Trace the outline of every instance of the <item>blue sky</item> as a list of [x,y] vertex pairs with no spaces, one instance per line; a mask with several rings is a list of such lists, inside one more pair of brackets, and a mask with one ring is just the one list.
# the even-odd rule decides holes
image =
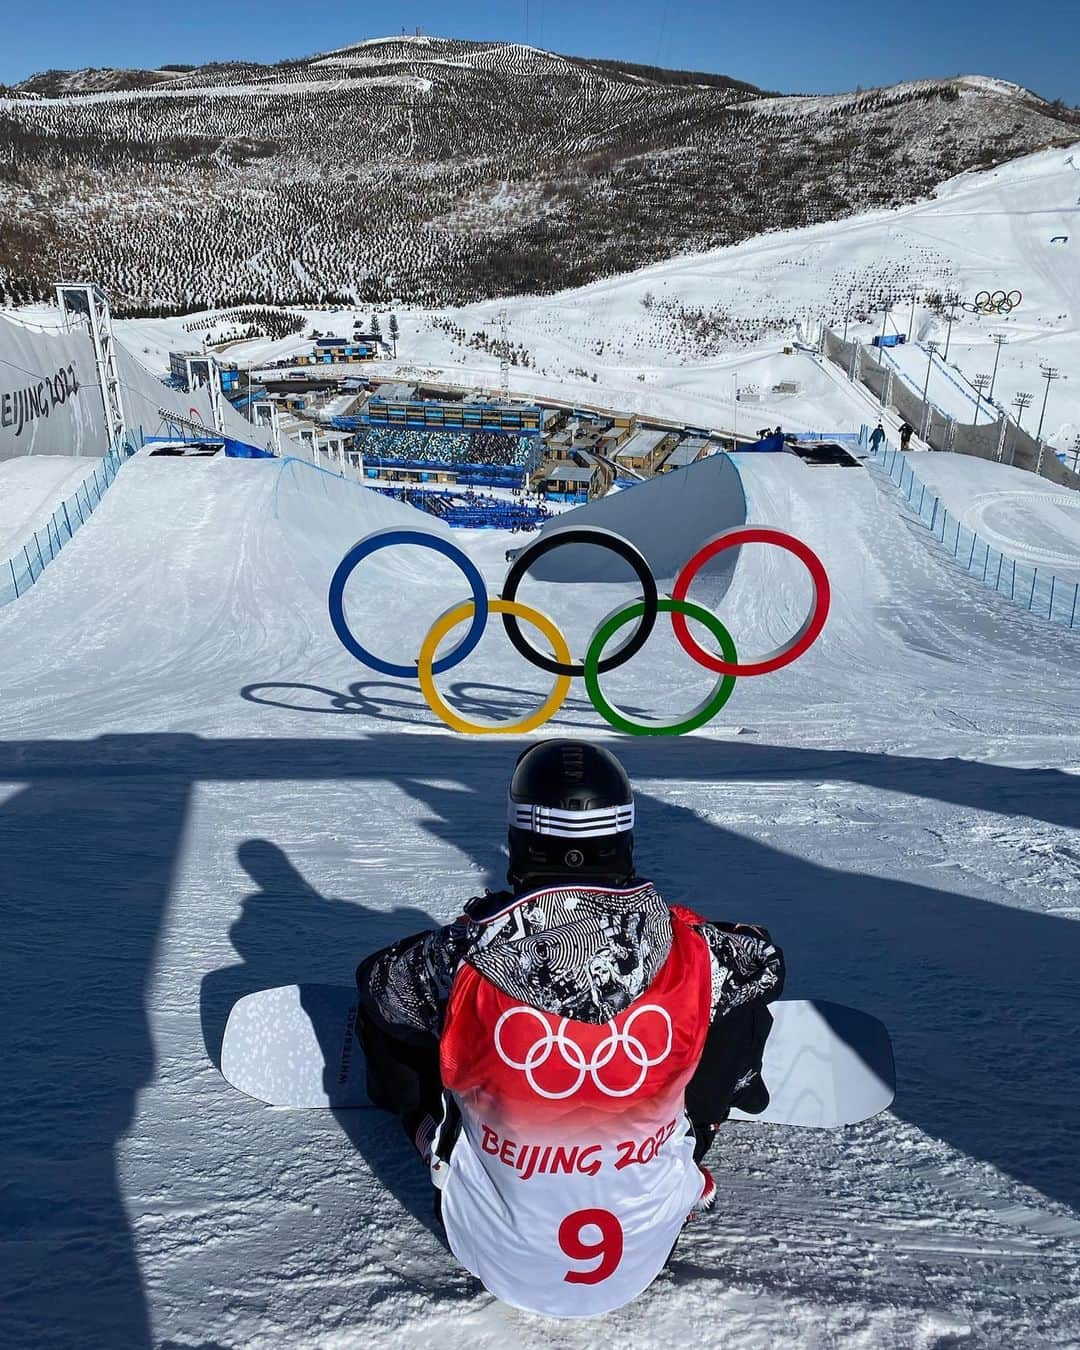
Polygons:
[[1080,105],[1080,0],[1027,0],[1023,5],[996,0],[777,0],[767,4],[726,0],[463,0],[455,5],[427,0],[374,6],[299,0],[174,0],[166,5],[159,0],[41,0],[36,5],[0,0],[0,81],[13,82],[39,69],[92,65],[147,66],[238,57],[267,61],[302,55],[419,25],[432,34],[490,40],[527,40],[563,52],[724,73],[774,90],[815,92],[845,90],[912,78],[967,73],[990,74],[1019,82],[1048,97]]

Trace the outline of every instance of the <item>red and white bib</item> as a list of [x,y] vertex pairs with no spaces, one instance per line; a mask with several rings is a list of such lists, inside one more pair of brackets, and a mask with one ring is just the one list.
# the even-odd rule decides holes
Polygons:
[[639,1294],[659,1273],[690,1210],[702,1195],[702,1174],[693,1161],[694,1138],[684,1111],[684,1090],[700,1059],[710,1017],[710,965],[706,942],[675,912],[671,952],[649,989],[611,1022],[596,1025],[564,1018],[515,1001],[466,963],[458,972],[450,997],[441,1049],[442,1079],[460,1107],[463,1125],[443,1183],[442,1213],[450,1245],[457,1259],[502,1301],[527,1310],[563,1317],[595,1316],[621,1306]]

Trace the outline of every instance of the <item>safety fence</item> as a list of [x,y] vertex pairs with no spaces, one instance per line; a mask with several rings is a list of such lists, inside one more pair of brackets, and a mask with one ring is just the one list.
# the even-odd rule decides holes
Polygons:
[[870,451],[870,462],[895,485],[916,516],[964,570],[995,591],[1041,618],[1072,628],[1080,626],[1080,583],[1066,582],[1044,567],[1026,565],[1000,552],[962,523],[914,473],[909,456],[886,443],[876,452]]
[[[871,357],[862,344],[844,340],[826,327],[821,338],[824,356],[843,370],[851,380],[865,386],[883,408],[892,407],[932,449],[967,454],[1012,465],[1039,474],[1051,481],[1073,487],[1080,487],[1080,479],[1062,464],[1053,448],[1038,440],[1001,412],[996,420],[976,425],[959,422],[908,385],[893,362],[877,348]],[[946,370],[939,357],[933,364],[939,373]],[[947,377],[960,388],[950,373]]]
[[72,496],[62,501],[47,523],[33,532],[17,553],[0,564],[0,606],[10,603],[28,591],[95,510],[130,452],[114,447],[97,465]]

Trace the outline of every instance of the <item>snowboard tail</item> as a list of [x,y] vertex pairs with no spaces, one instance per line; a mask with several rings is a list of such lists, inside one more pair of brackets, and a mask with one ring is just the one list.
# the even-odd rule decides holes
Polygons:
[[[340,1109],[370,1108],[363,1051],[353,1031],[357,1001],[356,990],[347,986],[306,984],[265,989],[238,999],[230,1012],[222,1044],[221,1073],[232,1086],[260,1101],[277,1107]],[[762,1074],[772,1100],[764,1112],[753,1116],[733,1108],[730,1119],[824,1129],[859,1122],[886,1110],[895,1095],[895,1076],[891,1043],[885,1026],[872,1016],[840,1004],[817,1000],[783,1000],[769,1005],[775,1021],[765,1048]]]

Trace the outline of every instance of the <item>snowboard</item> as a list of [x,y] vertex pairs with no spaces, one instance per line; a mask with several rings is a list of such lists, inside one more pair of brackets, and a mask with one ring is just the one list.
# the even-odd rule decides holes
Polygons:
[[[232,1086],[260,1101],[277,1107],[345,1109],[371,1107],[366,1091],[363,1051],[353,1032],[357,992],[348,986],[305,984],[265,989],[240,998],[232,1007],[225,1030],[221,1056],[221,1073]],[[775,1021],[766,1046],[762,1073],[772,1099],[764,1112],[752,1116],[733,1108],[730,1119],[824,1129],[858,1123],[888,1108],[896,1090],[890,1035],[882,1023],[870,1015],[839,1004],[815,1000],[789,1000],[769,1005]]]

